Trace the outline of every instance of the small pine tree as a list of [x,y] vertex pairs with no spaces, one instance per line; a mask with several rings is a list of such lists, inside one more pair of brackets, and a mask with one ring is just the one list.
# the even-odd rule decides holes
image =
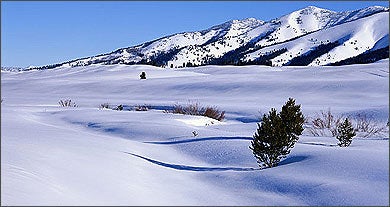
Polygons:
[[342,123],[338,125],[337,130],[338,133],[336,137],[339,141],[338,145],[341,147],[347,147],[351,144],[352,140],[352,139],[356,134],[354,129],[352,126],[351,122],[350,122],[347,117]]
[[296,143],[294,142],[298,141],[298,136],[302,134],[303,130],[304,117],[301,111],[300,106],[301,105],[295,105],[295,100],[291,98],[289,98],[289,99],[282,108],[280,115],[282,119],[285,126],[286,132],[289,136],[289,140],[292,144],[291,147]]
[[284,145],[282,141],[286,139],[283,127],[283,123],[280,117],[276,112],[275,108],[272,108],[268,116],[264,114],[262,120],[261,124],[258,123],[258,128],[251,143],[250,149],[252,150],[255,157],[258,163],[261,168],[268,167],[272,167],[277,166],[280,160],[284,150],[283,151]]
[[146,73],[143,71],[140,75],[140,79],[146,79]]
[[264,114],[262,120],[261,124],[258,124],[258,128],[253,137],[250,148],[258,162],[260,168],[271,167],[277,166],[282,158],[286,157],[290,152],[291,148],[293,148],[303,130],[304,118],[300,110],[300,105],[295,105],[295,100],[290,98],[282,108],[281,113],[277,113],[273,107],[268,115]]

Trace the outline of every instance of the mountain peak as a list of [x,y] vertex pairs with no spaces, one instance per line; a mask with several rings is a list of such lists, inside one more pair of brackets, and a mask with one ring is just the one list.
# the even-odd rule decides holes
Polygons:
[[[74,67],[95,64],[147,64],[164,67],[175,68],[212,64],[240,64],[246,62],[256,64],[270,64],[278,66],[289,64],[289,61],[298,62],[309,54],[313,56],[311,60],[300,61],[303,65],[314,64],[323,65],[339,61],[362,54],[370,49],[388,45],[388,14],[384,13],[389,8],[377,6],[368,7],[353,11],[336,12],[314,6],[308,6],[273,20],[265,22],[254,18],[248,18],[237,20],[231,20],[204,30],[191,32],[185,32],[167,36],[140,45],[120,49],[106,54],[74,60],[63,63],[40,67],[42,69],[64,66]],[[365,29],[365,24],[375,26],[372,31]],[[348,24],[348,27],[335,27],[342,24]],[[336,32],[330,33],[326,31],[331,28]],[[338,49],[333,51],[334,47]]]
[[314,6],[308,6],[303,9],[305,10],[316,10],[321,9],[321,8]]
[[385,10],[389,10],[389,8],[388,7],[378,6],[370,6],[365,9],[370,9]]
[[373,12],[378,11],[376,12],[381,11],[389,11],[389,8],[388,7],[378,6],[371,6],[361,9],[356,10],[356,11],[360,11]]
[[261,25],[265,23],[264,21],[256,19],[257,18],[247,18],[239,20],[237,19],[228,21],[218,25],[214,26],[209,29],[210,30],[214,29],[215,30],[217,29],[228,30],[233,27],[238,27],[236,28],[245,27],[256,27]]
[[321,8],[314,6],[308,6],[304,8],[296,11],[297,12],[299,12],[301,14],[307,14],[305,15],[310,14],[316,12],[331,12],[333,13],[334,11],[329,10]]

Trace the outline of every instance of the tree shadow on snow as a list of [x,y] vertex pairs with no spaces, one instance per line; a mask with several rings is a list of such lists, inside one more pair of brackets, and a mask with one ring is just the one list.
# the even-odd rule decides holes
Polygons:
[[155,160],[148,158],[135,154],[127,152],[123,152],[125,153],[142,159],[157,165],[169,168],[178,170],[191,171],[249,171],[260,170],[256,168],[246,167],[200,167],[194,166],[182,165],[167,163]]
[[248,137],[207,137],[203,138],[196,138],[183,140],[171,141],[162,141],[164,142],[158,141],[147,141],[143,143],[156,144],[168,145],[177,144],[186,143],[203,141],[207,141],[224,140],[251,140],[254,138]]
[[329,147],[335,147],[339,145],[335,144],[329,144],[323,143],[309,142],[299,142],[297,143],[308,145],[324,146]]
[[285,159],[279,163],[279,166],[284,165],[290,164],[303,161],[304,160],[308,158],[310,156],[293,156],[291,157],[287,157],[289,158]]
[[260,118],[254,117],[256,118],[250,117],[241,117],[234,119],[243,123],[256,123],[260,121]]

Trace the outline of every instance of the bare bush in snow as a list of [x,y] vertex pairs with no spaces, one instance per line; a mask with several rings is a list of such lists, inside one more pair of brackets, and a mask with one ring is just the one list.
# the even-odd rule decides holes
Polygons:
[[365,137],[370,137],[380,135],[380,134],[385,132],[387,127],[386,124],[380,123],[381,122],[375,120],[373,117],[368,115],[364,113],[360,113],[358,114],[352,118],[352,123],[354,123],[356,131],[360,136]]
[[210,106],[206,107],[203,113],[203,117],[204,116],[215,119],[219,121],[222,121],[225,117],[225,111],[220,111],[218,108],[214,107],[208,107]]
[[190,115],[204,116],[215,119],[219,121],[222,121],[225,117],[225,111],[220,111],[217,107],[213,106],[214,107],[210,106],[204,107],[200,105],[200,104],[196,102],[197,103],[191,103],[187,105],[185,105],[175,104],[170,112],[174,113]]
[[119,105],[112,109],[116,110],[121,111],[123,110],[123,105],[121,104]]
[[100,103],[99,109],[110,109],[110,104],[108,103],[102,103],[101,105]]
[[58,102],[61,107],[77,107],[77,106],[73,101],[72,103],[71,99],[64,99],[66,100],[61,100]]
[[136,111],[148,111],[149,109],[149,107],[145,105],[137,105],[139,106],[135,106],[134,109]]
[[337,134],[337,127],[340,123],[341,122],[343,117],[340,115],[337,116],[333,115],[330,109],[326,110],[328,111],[321,111],[321,113],[316,115],[315,117],[312,117],[308,119],[308,123],[309,127],[307,128],[309,132],[310,133],[314,136],[325,136],[329,135],[329,131],[334,138]]
[[172,113],[184,114],[189,115],[201,115],[201,108],[199,104],[199,103],[195,102],[197,103],[191,103],[187,105],[185,105],[175,104],[173,107]]
[[[321,111],[321,114],[318,114],[314,117],[309,118],[306,124],[306,128],[309,133],[314,136],[329,136],[336,137],[338,134],[337,128],[346,117],[341,115],[334,115],[328,108],[328,111]],[[387,128],[386,124],[380,122],[376,120],[371,116],[365,113],[359,113],[356,115],[351,115],[347,117],[350,121],[358,136],[366,138],[367,137],[381,136],[385,131],[386,133]]]

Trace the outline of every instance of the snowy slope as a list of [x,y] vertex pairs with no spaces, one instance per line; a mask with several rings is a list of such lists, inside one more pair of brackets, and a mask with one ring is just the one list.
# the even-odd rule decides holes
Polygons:
[[[202,31],[187,32],[175,34],[132,47],[122,48],[110,53],[70,61],[41,67],[41,69],[53,68],[63,66],[84,66],[94,64],[145,64],[157,66],[178,68],[187,66],[215,64],[220,65],[230,65],[242,61],[254,60],[264,55],[266,51],[276,52],[270,49],[281,48],[287,44],[295,44],[293,48],[288,46],[288,51],[268,59],[274,65],[287,64],[292,58],[302,56],[313,47],[326,43],[331,39],[338,39],[340,33],[353,34],[347,40],[359,42],[355,47],[339,47],[329,54],[332,60],[326,60],[328,55],[318,57],[312,62],[303,65],[322,65],[343,60],[347,58],[361,54],[373,48],[377,49],[388,47],[388,30],[389,8],[374,6],[353,11],[337,12],[310,6],[266,22],[252,18],[240,20],[232,20]],[[308,41],[308,35],[315,39]],[[358,50],[353,49],[358,46]]]
[[326,53],[314,59],[309,65],[323,65],[356,56],[375,47],[388,47],[388,43],[389,17],[388,13],[378,13],[365,18],[332,27],[312,33],[301,38],[290,41],[280,44],[260,49],[246,55],[246,59],[254,59],[263,54],[266,54],[272,51],[287,48],[288,51],[272,59],[273,64],[279,66],[286,64],[293,58],[306,54],[320,45],[330,43],[339,42],[339,44]]
[[[72,68],[62,67],[52,70],[33,70],[21,72],[1,72],[2,98],[1,113],[1,205],[389,205],[389,146],[388,131],[380,136],[367,138],[356,137],[349,148],[337,148],[337,139],[330,137],[314,137],[305,131],[287,158],[277,167],[258,171],[256,161],[248,147],[260,115],[273,107],[279,110],[288,97],[294,97],[307,117],[329,108],[336,114],[352,115],[363,112],[371,115],[381,123],[387,123],[389,115],[389,59],[372,64],[331,67],[208,66],[175,70],[167,70],[157,67],[141,65],[130,66],[122,65],[76,67]],[[218,107],[226,112],[226,120],[220,122],[203,117],[163,113],[164,109],[177,103],[186,104],[188,100]],[[150,105],[150,111],[119,111],[107,109],[99,109],[99,105],[106,102],[114,106],[123,104],[126,108],[137,105]],[[62,108],[57,105],[58,100],[71,98],[79,107]],[[147,80],[139,80],[140,71],[146,71]],[[191,134],[194,130],[198,132],[197,138]]]

